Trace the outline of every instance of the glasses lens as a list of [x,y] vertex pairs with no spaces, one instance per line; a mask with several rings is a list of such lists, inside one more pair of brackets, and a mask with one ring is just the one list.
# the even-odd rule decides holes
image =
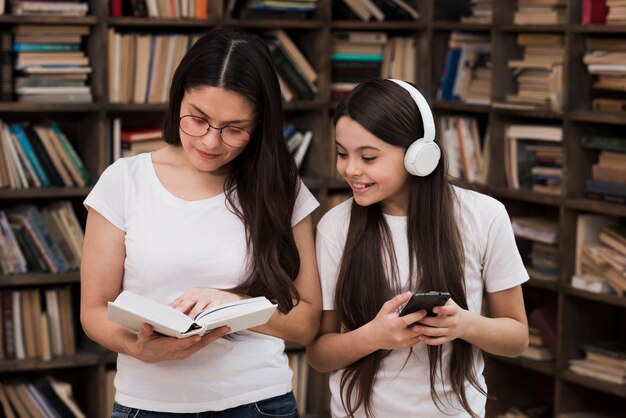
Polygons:
[[240,147],[246,145],[250,139],[250,135],[245,130],[235,127],[227,126],[222,129],[221,135],[222,141],[229,145],[233,147]]
[[180,119],[180,127],[182,131],[191,136],[202,136],[206,134],[209,128],[209,125],[207,121],[201,118],[196,117],[187,115]]

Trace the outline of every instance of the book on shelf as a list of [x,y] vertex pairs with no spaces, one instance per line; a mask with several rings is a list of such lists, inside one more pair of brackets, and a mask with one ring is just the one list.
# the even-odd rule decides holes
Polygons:
[[314,84],[318,78],[318,73],[313,67],[304,55],[289,36],[283,29],[275,29],[267,33],[269,36],[274,38],[280,45],[283,51],[301,74],[311,83]]
[[557,324],[556,313],[554,309],[547,306],[536,308],[530,312],[529,319],[530,324],[538,330],[545,344],[555,356],[557,352]]
[[489,36],[457,31],[453,31],[450,36],[445,58],[444,69],[437,94],[439,99],[449,101],[462,101],[475,104],[489,104],[491,99],[491,44]]
[[559,230],[557,221],[551,219],[531,216],[527,216],[523,217],[512,217],[512,225],[515,236],[547,244],[557,244],[558,242]]
[[569,369],[577,374],[620,385],[626,384],[626,369],[617,368],[613,366],[609,366],[584,359],[569,359]]
[[529,345],[520,355],[520,357],[537,361],[547,361],[554,360],[554,355],[547,346],[541,346]]
[[48,1],[13,1],[11,4],[11,12],[13,15],[24,16],[42,16],[65,17],[82,17],[86,16],[89,10],[89,5],[87,2],[65,1],[56,1],[52,2]]
[[507,65],[510,70],[516,92],[506,94],[505,102],[529,105],[549,109],[558,112],[562,111],[563,70],[562,66],[564,61],[564,43],[562,35],[535,33],[517,34],[516,42],[522,49],[522,57],[508,60]]
[[313,100],[318,91],[316,85],[306,78],[293,61],[291,60],[281,44],[276,38],[266,38],[266,42],[271,54],[275,66],[278,73],[289,87],[296,95],[299,100]]
[[549,245],[537,242],[532,242],[531,247],[531,251],[528,257],[530,262],[526,264],[527,271],[531,279],[544,282],[557,282],[559,277],[558,254],[558,247],[553,245]]
[[480,182],[484,164],[483,149],[478,129],[478,122],[476,118],[468,117],[446,116],[439,118],[439,122],[442,142],[448,156],[449,168],[448,174],[453,177],[457,178],[470,182]]
[[564,24],[566,19],[566,2],[561,0],[556,0],[546,1],[539,3],[532,1],[522,0],[518,0],[516,10],[513,16],[513,23],[517,25],[551,25]]
[[471,12],[469,16],[460,16],[460,22],[468,24],[491,24],[493,17],[493,0],[475,0],[471,2]]
[[505,126],[505,141],[504,145],[505,171],[508,186],[513,189],[529,189],[540,193],[560,195],[564,193],[562,180],[565,155],[562,145],[563,129],[558,126],[536,125],[525,125],[513,124]]
[[540,331],[535,327],[529,325],[529,344],[527,348],[520,356],[520,357],[538,361],[547,361],[555,359],[554,353],[548,348],[543,337],[542,336]]
[[586,25],[593,24],[605,24],[607,16],[608,9],[606,4],[606,0],[581,0],[581,23]]
[[137,332],[145,322],[152,325],[155,331],[167,336],[179,338],[185,338],[195,335],[203,335],[208,331],[225,325],[230,327],[230,332],[236,332],[264,324],[268,321],[277,307],[264,297],[251,298],[212,307],[202,310],[193,319],[175,309],[156,301],[125,290],[112,302],[108,302],[108,319]]

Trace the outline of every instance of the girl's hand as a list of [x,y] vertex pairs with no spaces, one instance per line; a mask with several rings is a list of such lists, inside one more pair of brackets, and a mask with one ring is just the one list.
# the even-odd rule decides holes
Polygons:
[[411,292],[406,292],[392,298],[383,305],[374,319],[367,324],[369,337],[373,343],[377,345],[379,349],[401,349],[410,347],[419,342],[420,332],[411,327],[412,324],[423,319],[426,315],[426,311],[422,310],[400,317],[398,315],[398,309],[411,297]]
[[184,313],[190,317],[193,318],[201,311],[209,307],[221,305],[227,303],[244,299],[239,295],[225,291],[214,289],[207,289],[191,288],[171,302],[169,306]]
[[155,363],[163,361],[182,360],[187,358],[206,346],[227,334],[230,329],[226,326],[220,327],[207,332],[202,336],[193,336],[188,338],[180,339],[172,337],[167,337],[154,332],[152,325],[144,324],[137,336],[137,340],[131,352],[134,357],[146,363]]
[[412,327],[414,331],[420,334],[419,341],[429,345],[440,345],[458,338],[462,338],[461,332],[465,327],[465,322],[467,320],[469,312],[459,307],[453,299],[449,299],[445,305],[433,308],[433,312],[438,315],[435,317],[425,317]]

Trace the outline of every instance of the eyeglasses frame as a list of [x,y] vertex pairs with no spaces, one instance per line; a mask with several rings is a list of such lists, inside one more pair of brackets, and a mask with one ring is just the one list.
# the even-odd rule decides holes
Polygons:
[[[209,133],[211,129],[219,131],[219,138],[221,142],[230,147],[235,148],[243,148],[250,141],[252,134],[246,130],[235,126],[227,125],[220,128],[215,127],[210,124],[209,121],[204,118],[194,115],[188,114],[179,117],[179,128],[182,131],[187,135],[192,137],[199,138],[203,137]],[[226,128],[235,128],[247,133],[249,138],[245,145],[239,146],[234,146],[230,144],[223,140],[222,135],[222,130]],[[192,118],[204,120],[208,126],[208,128],[204,134],[200,135],[194,135],[190,134],[183,129],[180,122],[184,117],[190,117]]]

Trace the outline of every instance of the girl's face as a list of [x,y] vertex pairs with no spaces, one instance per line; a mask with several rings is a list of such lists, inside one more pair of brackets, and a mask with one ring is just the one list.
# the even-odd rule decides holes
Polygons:
[[358,123],[347,116],[342,116],[336,124],[337,171],[346,181],[353,191],[354,199],[357,204],[365,206],[380,202],[385,213],[397,216],[406,216],[408,209],[409,174],[404,167],[404,162],[405,149],[388,143],[375,136],[364,128]]
[[[255,109],[250,101],[241,94],[218,87],[203,86],[192,89],[186,92],[181,103],[180,115],[181,119],[179,131],[183,152],[190,164],[198,170],[206,172],[217,172],[221,171],[235,158],[241,153],[247,144],[247,134],[252,134],[256,121]],[[220,132],[220,128],[225,127],[239,128],[235,129],[226,128]],[[235,138],[234,142],[229,138]]]

